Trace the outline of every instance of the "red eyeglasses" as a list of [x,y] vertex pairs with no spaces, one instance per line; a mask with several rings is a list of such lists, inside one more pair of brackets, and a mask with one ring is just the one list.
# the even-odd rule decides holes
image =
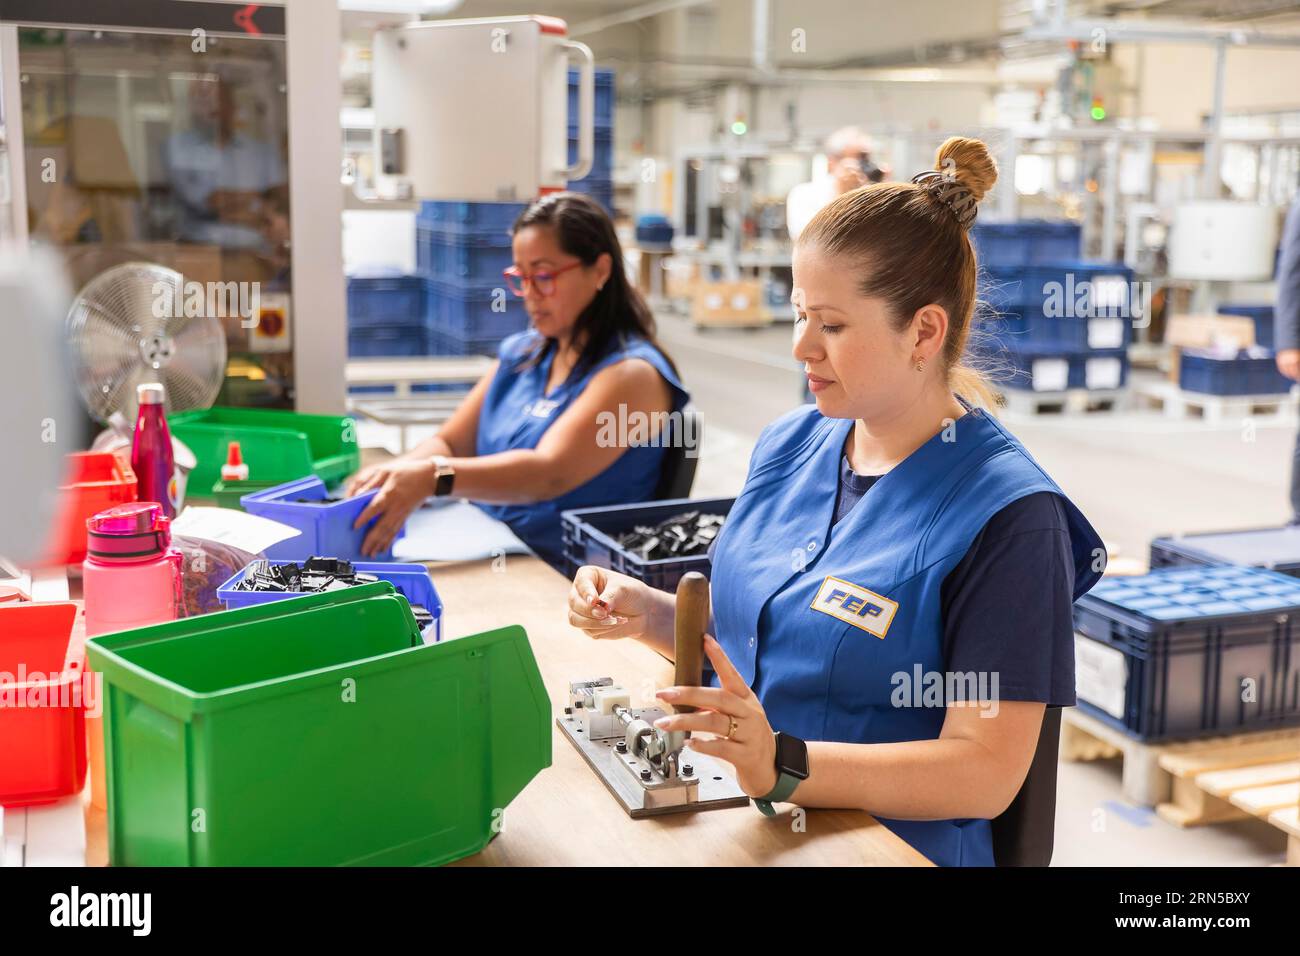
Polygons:
[[531,284],[541,296],[547,297],[555,293],[555,280],[560,275],[585,264],[581,259],[552,272],[539,272],[529,276],[524,274],[514,265],[502,271],[507,285],[514,295],[522,297],[525,293],[527,286]]

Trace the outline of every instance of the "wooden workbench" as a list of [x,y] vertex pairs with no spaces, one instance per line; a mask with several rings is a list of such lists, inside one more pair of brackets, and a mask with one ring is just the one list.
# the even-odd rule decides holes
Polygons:
[[[501,832],[484,851],[456,865],[723,865],[834,865],[927,866],[928,860],[864,811],[810,810],[797,819],[788,805],[774,818],[763,817],[753,806],[632,820],[558,729],[553,730],[553,764],[541,772],[505,810]],[[655,690],[673,683],[673,666],[647,647],[631,640],[593,641],[567,623],[568,581],[536,557],[509,556],[495,572],[490,562],[429,566],[444,606],[443,640],[517,623],[525,627],[556,714],[567,704],[568,680],[609,675],[629,689],[635,706],[650,705]],[[90,810],[87,819],[88,864],[103,865],[107,860],[104,814]]]

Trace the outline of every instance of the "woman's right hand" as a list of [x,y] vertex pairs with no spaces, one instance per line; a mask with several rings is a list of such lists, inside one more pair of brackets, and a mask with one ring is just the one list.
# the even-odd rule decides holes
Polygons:
[[400,459],[391,459],[373,464],[359,470],[347,482],[344,493],[344,497],[353,497],[373,488],[382,487],[392,470],[392,465]]
[[650,633],[652,626],[650,619],[655,607],[651,590],[645,583],[629,576],[603,568],[587,565],[579,568],[574,578],[569,597],[569,623],[593,638],[641,638]]

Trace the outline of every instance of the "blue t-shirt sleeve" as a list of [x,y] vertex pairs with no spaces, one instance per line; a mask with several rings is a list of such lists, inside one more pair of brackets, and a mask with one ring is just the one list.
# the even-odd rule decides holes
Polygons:
[[1019,499],[995,514],[980,532],[959,564],[947,575],[941,588],[944,654],[948,672],[998,674],[998,699],[1043,702],[1054,707],[1075,705],[1073,594],[1075,574],[1068,523],[1062,499],[1053,492],[1041,492]]

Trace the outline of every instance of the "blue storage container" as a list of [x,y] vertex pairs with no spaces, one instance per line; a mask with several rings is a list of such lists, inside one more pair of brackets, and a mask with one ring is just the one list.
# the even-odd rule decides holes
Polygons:
[[[615,95],[614,70],[609,68],[597,68],[594,72],[594,125],[596,129],[607,129],[612,125]],[[578,113],[578,89],[579,71],[570,69],[568,76],[568,114],[571,136],[576,125]]]
[[1254,320],[1256,344],[1264,348],[1272,349],[1274,345],[1274,322],[1275,314],[1273,305],[1246,305],[1233,304],[1219,306],[1219,314],[1246,316]]
[[[425,565],[415,563],[353,562],[353,571],[374,575],[381,580],[391,582],[398,592],[407,599],[408,603],[426,608],[433,617],[433,622],[425,628],[423,635],[426,644],[442,640],[442,604]],[[228,610],[262,604],[284,599],[304,596],[305,592],[244,591],[236,589],[248,570],[246,566],[218,587],[217,594]],[[284,561],[272,561],[272,565],[288,563]]]
[[[265,551],[267,559],[302,561],[314,555],[324,555],[350,560],[363,560],[360,550],[366,534],[374,524],[373,520],[355,531],[352,526],[363,510],[378,493],[377,489],[337,502],[324,501],[328,496],[324,483],[314,475],[242,496],[239,500],[244,511],[300,529],[301,535],[278,543]],[[390,548],[373,557],[387,561],[392,557]],[[405,536],[404,525],[397,537]]]
[[1078,260],[1081,252],[1081,230],[1077,223],[1026,219],[1009,222],[976,222],[971,229],[971,237],[976,249],[979,265],[989,268],[1021,268],[1029,265]]
[[[607,129],[598,129],[594,130],[593,143],[593,160],[591,169],[585,178],[608,179],[612,178],[613,160],[613,151],[612,132]],[[568,161],[570,165],[576,163],[578,154],[578,141],[576,133],[570,136],[568,143]]]
[[1204,567],[1159,569],[1144,576],[1105,578],[1075,604],[1076,687],[1080,708],[1142,740],[1196,737],[1276,728],[1300,723],[1300,643],[1292,622],[1300,621],[1300,580],[1262,569],[1218,565]]
[[1073,389],[1104,391],[1122,388],[1127,384],[1128,366],[1127,351],[1122,349],[1064,350],[1054,348],[1012,347],[994,351],[977,350],[981,366],[992,381],[1006,388],[1047,393]]
[[400,325],[368,326],[351,329],[348,336],[348,356],[353,357],[406,357],[426,355],[428,350],[427,331],[422,323],[418,326]]
[[[422,277],[461,282],[490,282],[504,288],[503,271],[513,264],[513,256],[510,237],[506,234],[499,237],[430,230],[422,237],[417,233],[417,243],[425,242],[428,255],[427,265],[421,264]],[[421,250],[417,244],[417,256]]]
[[1281,527],[1218,532],[1207,532],[1156,538],[1150,544],[1150,567],[1155,568],[1190,565],[1232,565],[1262,567],[1300,578],[1300,526],[1289,525]]
[[380,275],[361,275],[349,277],[347,281],[347,307],[349,328],[406,324],[420,325],[425,309],[423,284],[419,276],[394,274]]
[[459,357],[477,355],[496,357],[501,342],[504,337],[468,338],[437,330],[429,330],[429,354]]
[[1183,350],[1179,367],[1179,385],[1184,391],[1225,396],[1268,396],[1289,393],[1293,382],[1278,372],[1274,356],[1252,357],[1243,351],[1235,357],[1226,357],[1209,351]]
[[1132,318],[1132,271],[1120,263],[1074,262],[1065,261],[1046,265],[1033,265],[1020,268],[990,267],[983,270],[979,291],[980,297],[997,311],[1020,310],[1027,314],[1077,318],[1114,317]]
[[615,538],[641,524],[652,524],[689,511],[727,515],[736,498],[682,499],[596,508],[568,510],[562,513],[562,533],[563,549],[570,576],[582,565],[589,564],[627,574],[659,590],[674,591],[679,580],[686,572],[699,571],[707,576],[712,566],[707,555],[653,560],[645,560],[620,547]]
[[421,225],[443,232],[468,233],[478,235],[508,235],[515,221],[527,208],[528,203],[510,202],[426,201],[421,203],[417,216],[417,227]]
[[1085,351],[1095,349],[1113,349],[1126,347],[1131,340],[1132,324],[1131,319],[1115,317],[1077,318],[1051,318],[1042,315],[1026,314],[1019,309],[1002,313],[989,315],[981,319],[975,334],[981,341],[990,341],[1009,349],[1053,349],[1065,351]]
[[528,327],[528,317],[521,300],[506,288],[502,279],[494,285],[482,284],[467,285],[433,279],[427,282],[428,329],[433,332],[468,340],[500,340]]

